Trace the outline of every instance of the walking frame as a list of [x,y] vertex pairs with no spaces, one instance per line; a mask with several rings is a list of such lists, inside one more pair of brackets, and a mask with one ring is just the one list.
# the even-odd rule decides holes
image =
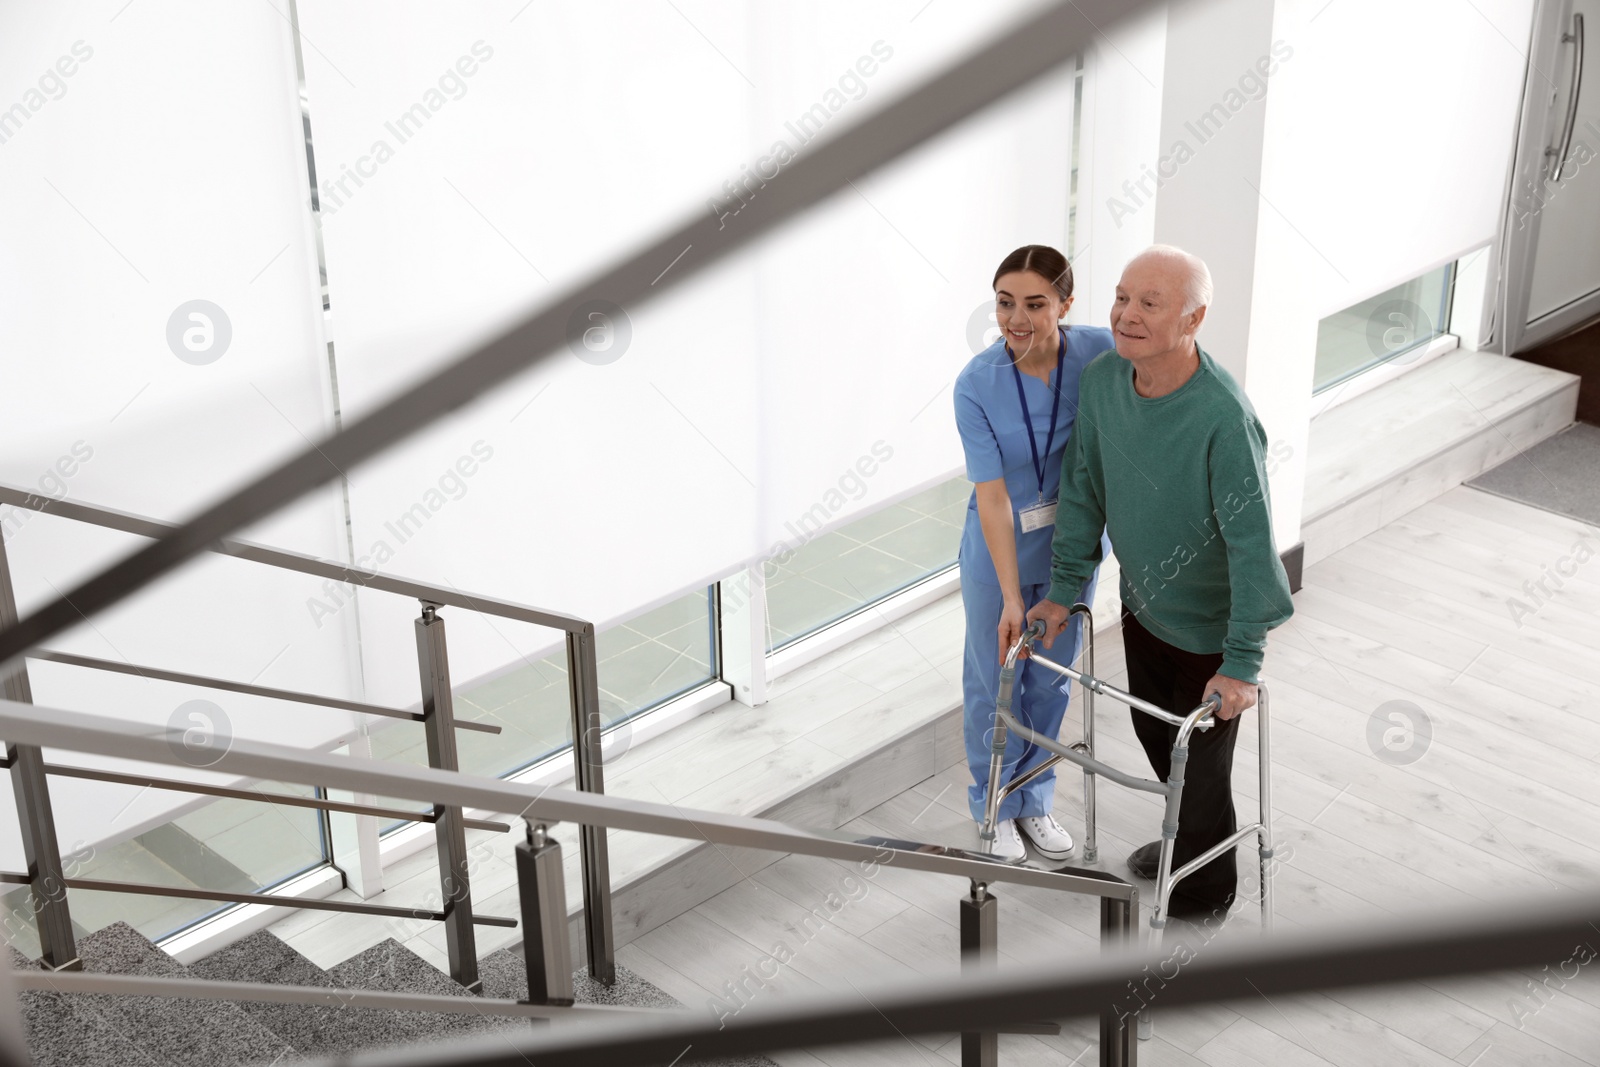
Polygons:
[[[1174,871],[1172,865],[1191,734],[1213,728],[1222,699],[1214,693],[1186,715],[1176,715],[1102,681],[1094,675],[1094,631],[1091,607],[1079,601],[1069,610],[1072,618],[1081,617],[1084,635],[1081,672],[1040,655],[1032,646],[1044,634],[1045,621],[1036,619],[1009,650],[1000,673],[984,819],[980,832],[979,851],[992,851],[1000,804],[1005,797],[1065,760],[1083,768],[1085,831],[1082,861],[1093,864],[1098,858],[1096,831],[1096,778],[1100,775],[1129,788],[1165,797],[1156,885],[1156,901],[1150,917],[1150,949],[1158,950],[1167,920],[1171,893],[1176,884],[1254,834],[1258,841],[1260,869],[1260,900],[1263,933],[1271,932],[1273,920],[1269,865],[1273,857],[1270,792],[1270,723],[1267,685],[1258,685],[1259,821],[1239,828],[1232,835]],[[1094,758],[1095,696],[1105,695],[1136,710],[1178,727],[1167,783],[1132,776]],[[1032,662],[1079,683],[1084,691],[1082,740],[1068,745],[1024,727],[1011,713],[1012,696],[1019,656],[1025,646]],[[1013,732],[1053,755],[1002,786],[1008,732]],[[1151,1015],[1140,1012],[1139,1037],[1150,1037]]]

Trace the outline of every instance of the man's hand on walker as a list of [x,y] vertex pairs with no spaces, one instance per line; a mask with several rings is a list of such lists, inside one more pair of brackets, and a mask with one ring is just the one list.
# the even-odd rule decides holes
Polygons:
[[1214,692],[1222,696],[1222,708],[1215,714],[1218,720],[1230,720],[1256,704],[1258,694],[1257,685],[1219,674],[1215,674],[1204,686],[1202,700]]
[[1046,649],[1050,649],[1055,638],[1064,631],[1070,618],[1070,609],[1046,599],[1040,601],[1027,613],[1026,622],[1030,624],[1036,620],[1045,620],[1046,630],[1039,642]]

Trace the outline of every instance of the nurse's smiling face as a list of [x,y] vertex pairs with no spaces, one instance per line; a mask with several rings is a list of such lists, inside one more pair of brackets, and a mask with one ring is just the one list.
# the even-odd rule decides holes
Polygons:
[[1003,333],[1003,338],[1019,361],[1029,360],[1029,356],[1054,358],[1057,346],[1057,326],[1072,304],[1072,297],[1062,299],[1048,279],[1035,271],[1025,270],[1003,274],[996,284],[996,320]]

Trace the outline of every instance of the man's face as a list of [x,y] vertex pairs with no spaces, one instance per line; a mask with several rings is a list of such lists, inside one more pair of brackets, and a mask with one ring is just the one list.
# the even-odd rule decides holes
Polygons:
[[1136,361],[1188,348],[1206,309],[1201,308],[1183,315],[1185,272],[1180,265],[1163,259],[1149,257],[1131,262],[1125,270],[1117,287],[1110,318],[1116,349],[1123,358]]

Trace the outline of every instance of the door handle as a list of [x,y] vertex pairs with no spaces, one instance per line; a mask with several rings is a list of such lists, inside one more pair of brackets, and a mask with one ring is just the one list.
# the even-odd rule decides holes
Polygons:
[[1585,52],[1585,32],[1584,17],[1582,13],[1573,13],[1573,32],[1562,36],[1562,43],[1575,43],[1575,56],[1567,111],[1559,148],[1546,148],[1546,155],[1553,157],[1547,177],[1548,182],[1555,183],[1559,181],[1571,148],[1582,84],[1582,77]]

